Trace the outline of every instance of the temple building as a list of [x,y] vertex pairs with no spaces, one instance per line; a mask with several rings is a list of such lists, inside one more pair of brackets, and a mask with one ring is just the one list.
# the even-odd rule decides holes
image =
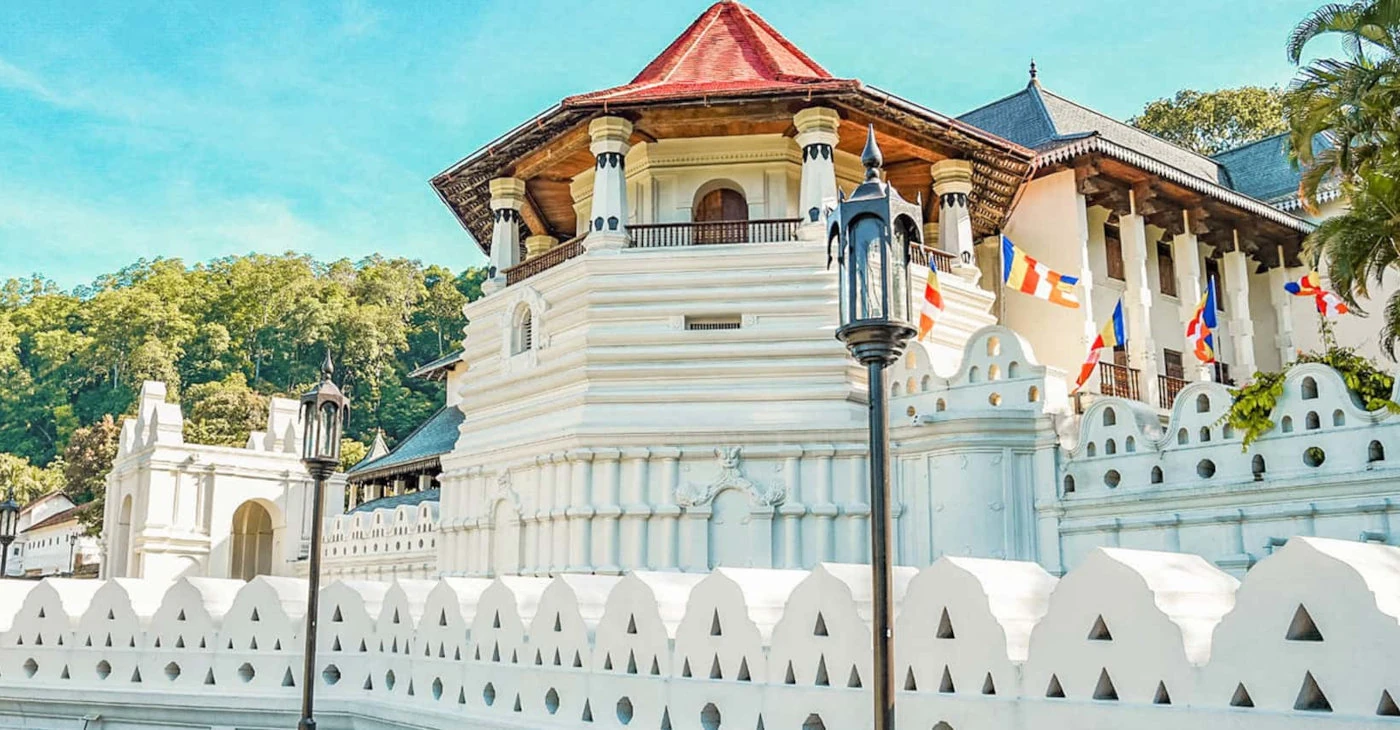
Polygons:
[[[1061,574],[1102,545],[1196,553],[1238,573],[1296,534],[1393,543],[1394,455],[1400,447],[1400,420],[1356,407],[1339,375],[1314,364],[1291,370],[1279,408],[1288,418],[1247,449],[1222,418],[1232,398],[1226,386],[1286,365],[1318,342],[1312,301],[1287,295],[1282,284],[1302,277],[1301,244],[1313,224],[1298,215],[1297,180],[1277,137],[1206,158],[1048,91],[1033,67],[1026,87],[955,118],[827,70],[739,2],[713,4],[626,85],[570,96],[444,170],[430,184],[491,262],[483,297],[469,304],[463,348],[414,373],[446,382],[444,407],[390,450],[382,441],[348,474],[345,498],[328,500],[325,576],[359,578],[704,572],[720,567],[800,568],[867,561],[869,515],[865,375],[835,338],[837,288],[823,228],[828,211],[863,178],[859,155],[870,129],[883,154],[885,179],[924,212],[908,284],[920,293],[930,266],[938,269],[946,308],[928,339],[914,344],[890,373],[898,563],[922,567],[942,555],[1019,558]],[[297,426],[279,420],[243,454],[209,449],[186,484],[222,484],[222,470],[282,483],[257,493],[261,528],[222,528],[237,499],[194,521],[187,556],[167,524],[143,527],[143,469],[193,469],[147,453],[172,416],[146,401],[109,484],[108,576],[296,574],[308,549],[304,480],[285,452]],[[1003,286],[1003,236],[1051,269],[1078,278],[1078,308],[1063,307]],[[1186,344],[1185,328],[1210,280],[1217,286],[1216,365],[1202,367]],[[1127,345],[1102,359],[1082,394],[1069,395],[1090,343],[1121,300]],[[1375,357],[1378,348],[1360,319],[1338,326],[1344,343]]]

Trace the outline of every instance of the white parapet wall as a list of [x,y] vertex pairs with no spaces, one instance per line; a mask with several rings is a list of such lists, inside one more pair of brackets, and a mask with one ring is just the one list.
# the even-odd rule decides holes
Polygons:
[[[1097,548],[1060,581],[1033,563],[955,557],[895,572],[897,717],[901,728],[1228,728],[1399,727],[1400,548],[1317,538],[1294,538],[1239,581],[1194,555]],[[469,728],[576,727],[831,729],[870,727],[869,571],[861,565],[823,564],[811,571],[725,568],[706,574],[638,572],[625,575],[335,582],[321,593],[316,683],[321,728]],[[0,725],[32,728],[291,727],[301,695],[305,583],[290,578],[262,577],[246,582],[217,579],[2,582],[0,593]]]

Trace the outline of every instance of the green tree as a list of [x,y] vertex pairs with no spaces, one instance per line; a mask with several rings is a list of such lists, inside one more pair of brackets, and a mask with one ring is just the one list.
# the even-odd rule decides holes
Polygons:
[[31,464],[27,459],[7,453],[0,453],[0,482],[7,489],[14,489],[14,499],[22,505],[47,494],[62,490],[65,485],[61,464],[42,467]]
[[240,447],[245,445],[251,432],[264,427],[267,422],[269,399],[250,388],[241,373],[234,373],[224,380],[191,385],[182,401],[188,412],[184,427],[184,438],[191,443]]
[[[1304,167],[1301,190],[1306,203],[1315,207],[1324,182],[1336,183],[1348,200],[1348,211],[1324,221],[1308,238],[1305,248],[1314,259],[1325,261],[1333,286],[1360,315],[1366,313],[1360,303],[1400,266],[1400,183],[1400,29],[1400,0],[1371,0],[1367,2],[1325,5],[1300,22],[1288,41],[1287,50],[1290,60],[1300,64],[1305,50],[1318,38],[1333,37],[1342,41],[1344,58],[1318,58],[1301,67],[1285,101],[1292,153]],[[1394,345],[1400,337],[1400,293],[1385,302],[1381,336],[1385,351],[1394,359]]]
[[351,439],[342,439],[341,446],[341,450],[340,471],[347,471],[352,467],[364,459],[368,453],[369,449],[366,445],[359,441]]
[[1277,88],[1245,87],[1212,91],[1181,90],[1171,98],[1159,99],[1148,103],[1140,114],[1130,119],[1130,124],[1177,144],[1206,155],[1210,155],[1285,131],[1282,104],[1283,92]]
[[76,503],[80,504],[100,499],[105,491],[105,480],[118,450],[120,435],[120,427],[111,415],[107,414],[97,423],[76,429],[71,433],[64,451],[62,461],[66,495]]

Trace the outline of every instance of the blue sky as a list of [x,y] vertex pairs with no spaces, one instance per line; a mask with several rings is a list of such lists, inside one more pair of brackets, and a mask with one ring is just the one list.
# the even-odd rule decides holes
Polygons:
[[[0,279],[39,273],[69,288],[143,257],[183,257],[187,262],[252,251],[304,251],[326,260],[382,252],[460,268],[483,261],[476,247],[426,183],[431,176],[565,95],[625,83],[707,6],[705,2],[607,0],[219,2],[196,0],[103,2],[4,1],[0,26]],[[1288,31],[1318,0],[1175,0],[1168,2],[1001,0],[942,2],[753,0],[749,5],[835,75],[861,79],[946,113],[957,114],[1022,87],[1029,58],[1035,56],[1046,88],[1118,117],[1131,116],[1147,101],[1187,88],[1283,84],[1292,76],[1281,49]]]

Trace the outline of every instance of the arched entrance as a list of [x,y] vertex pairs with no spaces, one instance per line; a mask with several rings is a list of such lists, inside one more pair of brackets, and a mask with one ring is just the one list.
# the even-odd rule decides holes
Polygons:
[[230,536],[231,542],[229,578],[249,580],[259,575],[270,575],[272,571],[273,543],[273,525],[270,513],[263,505],[255,501],[248,501],[239,506],[234,514]]
[[736,243],[745,242],[748,238],[748,205],[742,192],[728,187],[719,187],[704,193],[697,199],[692,210],[692,220],[699,225],[695,226],[693,242],[697,244]]
[[116,528],[112,543],[109,549],[108,559],[112,562],[105,573],[110,578],[121,577],[128,577],[129,557],[132,541],[132,525],[133,497],[129,494],[124,496],[120,504]]

